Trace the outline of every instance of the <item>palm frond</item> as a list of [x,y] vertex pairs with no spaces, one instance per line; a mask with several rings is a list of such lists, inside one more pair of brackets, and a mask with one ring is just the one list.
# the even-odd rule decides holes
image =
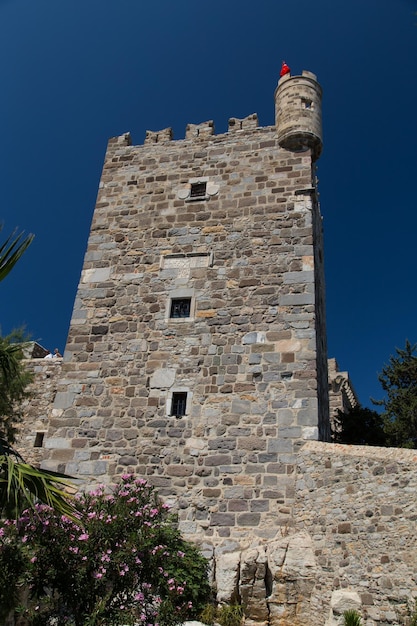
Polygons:
[[71,496],[68,491],[71,487],[70,477],[60,473],[36,468],[26,463],[14,460],[9,453],[0,456],[0,513],[17,516],[24,508],[33,507],[38,501],[51,507],[60,514],[74,517],[75,508],[71,501]]
[[6,240],[3,244],[0,244],[0,281],[2,281],[8,274],[31,243],[35,235],[30,234],[25,237],[24,233],[16,234],[15,230]]

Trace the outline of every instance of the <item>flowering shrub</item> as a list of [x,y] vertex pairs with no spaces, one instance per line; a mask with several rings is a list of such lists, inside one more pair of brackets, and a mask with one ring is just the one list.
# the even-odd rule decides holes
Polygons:
[[195,547],[183,540],[169,517],[166,505],[160,503],[154,490],[144,480],[125,475],[112,494],[106,494],[103,488],[81,496],[76,505],[78,521],[59,515],[44,505],[25,511],[17,521],[5,521],[0,527],[0,607],[8,610],[13,588],[29,586],[29,598],[22,610],[31,626],[54,624],[58,626],[95,626],[125,624],[169,626],[197,616],[211,594],[207,578],[207,563]]

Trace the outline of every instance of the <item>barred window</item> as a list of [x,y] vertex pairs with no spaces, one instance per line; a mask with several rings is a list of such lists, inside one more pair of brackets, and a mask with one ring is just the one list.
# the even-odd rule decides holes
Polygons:
[[187,392],[173,392],[172,396],[171,413],[172,416],[179,417],[184,416],[186,413],[187,396]]
[[207,183],[205,182],[198,182],[196,183],[192,183],[191,185],[190,198],[205,198],[206,196],[206,191]]
[[191,298],[175,298],[171,300],[170,314],[170,318],[189,318],[191,310]]

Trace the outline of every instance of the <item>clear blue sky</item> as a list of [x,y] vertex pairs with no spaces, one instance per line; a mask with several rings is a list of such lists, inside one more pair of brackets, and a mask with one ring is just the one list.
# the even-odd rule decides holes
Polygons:
[[35,241],[0,288],[0,324],[3,335],[24,324],[34,339],[49,349],[64,349],[72,308],[83,260],[107,139],[130,130],[135,144],[143,143],[145,129],[158,130],[172,125],[175,138],[183,138],[186,124],[214,119],[217,132],[226,132],[228,118],[258,112],[261,126],[274,124],[274,93],[282,59],[286,59],[294,75],[306,68],[316,73],[323,88],[324,151],[318,165],[324,222],[329,356],[336,356],[341,368],[348,370],[363,405],[369,405],[369,396],[382,397],[377,375],[397,345],[417,341],[417,195],[417,0],[315,0],[259,0],[255,3],[248,0],[0,0],[0,160],[0,220],[4,225],[1,240],[15,228],[35,233]]

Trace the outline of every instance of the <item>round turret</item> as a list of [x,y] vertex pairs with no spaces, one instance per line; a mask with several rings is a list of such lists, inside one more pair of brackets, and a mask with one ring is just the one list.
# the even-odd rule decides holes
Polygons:
[[276,124],[279,144],[284,148],[291,151],[302,152],[311,149],[313,160],[318,160],[322,149],[321,103],[322,91],[315,75],[308,71],[303,71],[301,76],[292,76],[286,72],[280,79],[275,93],[276,115]]

